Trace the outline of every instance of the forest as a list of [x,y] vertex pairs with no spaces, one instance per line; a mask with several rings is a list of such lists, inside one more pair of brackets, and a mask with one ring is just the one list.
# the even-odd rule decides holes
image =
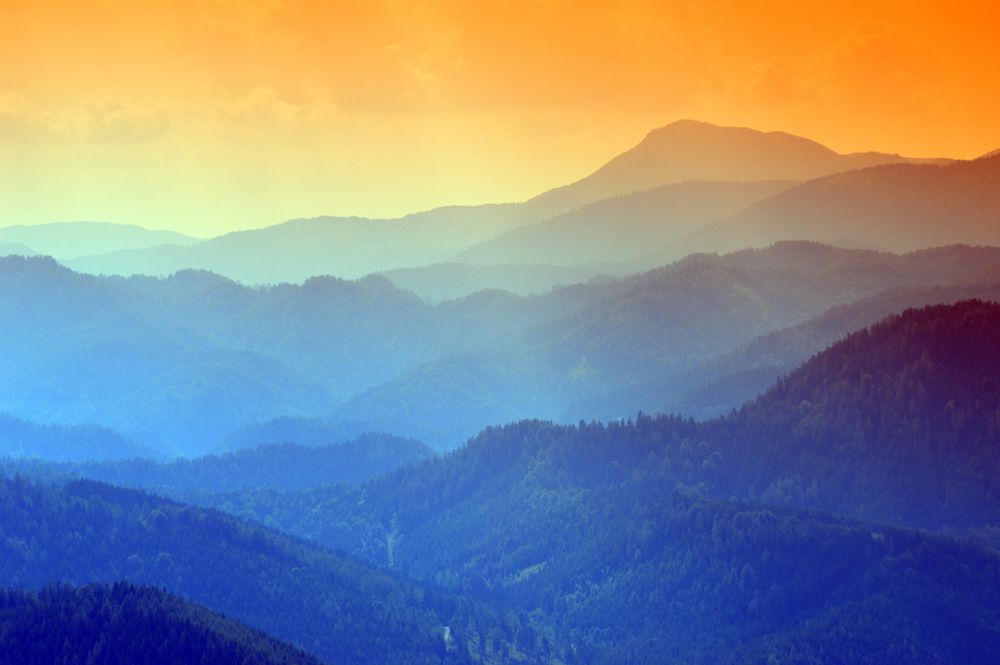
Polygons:
[[[337,663],[339,658],[402,662],[698,663],[819,662],[906,663],[918,652],[925,663],[989,663],[1000,648],[1000,562],[997,524],[1000,415],[1000,305],[978,300],[906,310],[849,335],[811,358],[746,406],[709,422],[661,415],[571,426],[531,420],[486,429],[464,448],[435,457],[413,442],[368,436],[357,440],[416,452],[409,464],[352,477],[337,475],[338,462],[357,469],[358,458],[337,453],[352,443],[309,449],[273,445],[184,463],[62,464],[8,461],[7,472],[40,479],[3,481],[4,584],[82,583],[95,579],[160,585]],[[77,478],[100,477],[230,513],[233,517]],[[265,458],[267,475],[248,475],[242,465]],[[321,640],[315,629],[335,616],[334,631]],[[261,523],[304,539],[299,542],[253,524]],[[200,589],[191,580],[205,574],[214,584]],[[378,633],[377,644],[360,637]],[[385,598],[376,606],[360,599]]]

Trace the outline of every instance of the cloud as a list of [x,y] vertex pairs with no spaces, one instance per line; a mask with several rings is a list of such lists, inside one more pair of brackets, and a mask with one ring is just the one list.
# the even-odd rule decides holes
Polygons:
[[89,101],[74,107],[42,106],[19,94],[0,94],[0,134],[6,141],[23,142],[50,140],[108,143],[135,143],[149,141],[162,137],[170,128],[169,113],[164,109],[145,109],[113,100]]
[[12,93],[0,93],[0,135],[7,141],[22,141],[64,135],[71,131],[71,124],[64,114],[42,108],[21,95]]
[[804,103],[813,103],[821,101],[820,96],[816,92],[801,84],[793,78],[782,64],[772,61],[764,61],[756,63],[749,68],[747,75],[747,89],[767,105],[786,105]]
[[96,141],[121,144],[146,142],[163,137],[170,130],[171,124],[168,112],[164,109],[144,109],[126,105],[118,101],[89,102],[87,109],[89,116],[84,121],[81,128],[84,135]]
[[[221,101],[216,105],[214,112],[216,128],[220,136],[235,138],[253,138],[278,134],[286,136],[301,134],[308,137],[326,129],[331,122],[342,116],[340,108],[328,99],[319,96],[297,103],[290,101],[268,86],[258,86],[243,96]],[[195,122],[205,118],[194,118]]]

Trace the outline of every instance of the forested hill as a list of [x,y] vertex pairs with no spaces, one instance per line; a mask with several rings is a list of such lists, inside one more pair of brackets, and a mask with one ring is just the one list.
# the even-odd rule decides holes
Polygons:
[[302,651],[201,607],[160,590],[123,583],[110,586],[92,584],[84,587],[52,586],[35,593],[0,589],[0,652],[3,662],[20,665],[133,665],[139,663],[152,665],[320,665],[320,661]]
[[[476,533],[492,521],[483,514],[513,500],[490,495],[510,491],[509,480],[523,476],[555,492],[544,501],[577,501],[565,487],[614,487],[628,497],[639,479],[648,479],[653,489],[675,488],[681,491],[828,511],[848,516],[935,529],[988,529],[1000,522],[1000,449],[998,433],[1000,358],[1000,304],[967,301],[908,311],[851,336],[815,357],[751,405],[727,418],[701,423],[678,418],[641,416],[634,421],[560,426],[534,421],[487,429],[458,452],[368,482],[356,497],[336,492],[301,500],[290,497],[226,497],[233,508],[337,547],[384,559],[385,548],[362,530],[345,527],[361,513],[378,534],[394,521],[405,535],[395,557],[399,558],[414,547],[427,521],[459,533]],[[311,516],[282,507],[285,500],[300,506],[319,500],[325,511]],[[460,539],[448,538],[450,554],[461,549]]]
[[515,632],[507,622],[519,620],[513,615],[500,617],[480,605],[416,586],[361,562],[224,515],[92,481],[73,481],[60,488],[16,479],[0,479],[0,586],[33,589],[58,581],[73,584],[127,582],[160,587],[300,647],[330,663],[410,663],[419,664],[509,662],[527,658],[535,663],[548,660],[528,645],[506,657]]
[[707,428],[730,439],[728,450],[731,487],[769,488],[773,499],[791,498],[784,494],[802,492],[801,500],[841,512],[931,527],[958,526],[1000,522],[1000,352],[1000,304],[974,300],[907,311],[851,335],[815,357],[727,421]]
[[162,462],[145,459],[135,459],[112,462],[56,463],[32,459],[0,459],[0,471],[12,475],[17,473],[54,480],[82,477],[122,486],[135,487],[162,493],[210,491],[214,492],[260,488],[295,490],[339,483],[359,483],[434,456],[433,452],[421,442],[381,434],[369,433],[342,443],[314,447],[289,443],[257,446],[219,455]]

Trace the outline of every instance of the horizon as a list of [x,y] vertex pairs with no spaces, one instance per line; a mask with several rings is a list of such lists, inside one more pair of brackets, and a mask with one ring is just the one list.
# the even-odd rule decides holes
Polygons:
[[154,232],[174,232],[199,240],[207,240],[223,235],[245,231],[253,231],[290,222],[325,218],[340,219],[359,218],[377,221],[390,221],[445,208],[470,208],[482,206],[524,203],[534,197],[585,177],[606,164],[612,159],[644,141],[650,133],[682,123],[705,124],[724,129],[744,129],[767,134],[784,134],[811,141],[842,155],[858,155],[870,153],[880,153],[918,159],[940,159],[962,161],[969,161],[990,156],[995,153],[1000,152],[1000,148],[987,150],[969,157],[956,157],[949,155],[920,155],[880,150],[837,151],[822,141],[808,136],[802,136],[779,129],[763,129],[742,125],[722,125],[694,118],[679,118],[668,123],[647,130],[639,141],[610,155],[591,170],[571,180],[562,181],[547,189],[539,190],[520,199],[500,200],[488,200],[460,203],[442,202],[430,207],[407,210],[391,216],[369,216],[359,213],[321,213],[313,215],[284,218],[269,222],[264,221],[259,225],[228,229],[224,229],[216,233],[198,235],[194,233],[164,226],[151,226],[138,221],[120,221],[108,219],[62,219],[6,224],[0,224],[0,228],[39,226],[61,224],[106,224],[120,226],[131,226]]
[[[922,10],[911,3],[859,3],[819,8],[774,1],[762,9],[711,3],[681,8],[647,4],[524,3],[499,9],[443,1],[391,9],[380,3],[212,2],[183,1],[135,6],[112,0],[97,6],[16,0],[0,10],[0,57],[12,64],[0,76],[0,133],[9,147],[0,164],[0,216],[3,226],[85,220],[138,225],[204,237],[316,216],[391,218],[444,206],[518,201],[585,176],[659,127],[683,118],[807,137],[840,153],[876,151],[915,157],[974,158],[1000,147],[1000,130],[992,120],[1000,82],[990,65],[1000,54],[989,34],[996,12],[988,3]],[[578,27],[568,35],[557,26],[571,13]],[[347,21],[353,36],[329,32]]]

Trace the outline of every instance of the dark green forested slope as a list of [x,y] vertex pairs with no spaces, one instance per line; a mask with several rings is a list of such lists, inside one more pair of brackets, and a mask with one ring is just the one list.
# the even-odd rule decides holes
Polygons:
[[564,427],[532,421],[488,429],[459,451],[372,481],[358,489],[330,488],[303,493],[231,493],[213,500],[232,510],[266,520],[451,589],[509,604],[529,613],[534,631],[596,662],[763,662],[773,655],[783,662],[988,662],[1000,644],[997,554],[986,547],[892,527],[867,525],[802,510],[816,508],[871,520],[947,530],[978,529],[988,540],[999,523],[1000,305],[969,301],[904,312],[832,346],[736,415],[708,423],[643,416],[634,421]]
[[369,484],[360,494],[341,488],[288,495],[251,493],[227,496],[231,508],[258,513],[261,519],[303,519],[315,534],[412,575],[484,600],[516,608],[531,620],[519,640],[571,649],[585,663],[763,662],[771,652],[800,655],[781,662],[988,662],[1000,644],[998,605],[1000,561],[994,553],[975,546],[895,528],[877,527],[788,509],[719,502],[669,490],[681,475],[695,480],[704,473],[697,445],[685,440],[664,448],[654,445],[656,422],[643,420],[640,439],[625,436],[627,427],[570,430],[532,422],[489,431],[456,454]]
[[514,650],[509,658],[496,655],[513,639],[512,616],[501,619],[481,606],[416,587],[370,566],[223,515],[91,481],[72,481],[60,489],[16,479],[0,479],[0,586],[36,588],[55,582],[75,584],[122,581],[158,586],[301,647],[331,663],[468,663],[496,657],[500,660],[543,659]]
[[150,665],[317,665],[321,662],[299,650],[206,609],[160,590],[123,583],[110,586],[92,584],[82,587],[52,586],[33,593],[0,589],[0,658],[3,662],[20,665],[132,665],[140,662]]

